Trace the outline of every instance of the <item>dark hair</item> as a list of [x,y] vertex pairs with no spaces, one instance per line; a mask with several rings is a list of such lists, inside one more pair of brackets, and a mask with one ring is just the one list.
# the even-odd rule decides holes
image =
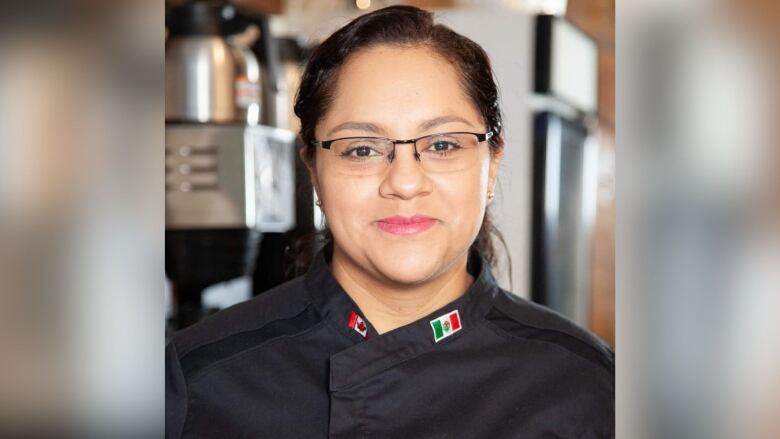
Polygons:
[[[502,134],[502,117],[498,101],[498,91],[488,56],[478,44],[443,25],[434,23],[432,13],[415,7],[407,6],[390,6],[358,17],[331,35],[313,51],[302,76],[294,108],[295,113],[301,120],[302,156],[309,166],[315,161],[315,127],[326,113],[333,100],[336,81],[340,69],[350,56],[361,50],[380,45],[387,45],[399,47],[427,47],[454,65],[459,74],[463,89],[481,114],[489,130],[496,134],[488,141],[492,155],[498,152],[505,146]],[[495,236],[507,250],[505,241],[490,219],[487,209],[480,230],[472,246],[495,268],[497,259],[491,236]],[[333,238],[327,230],[319,240],[327,243]],[[506,254],[511,276],[508,250]],[[297,261],[298,267],[308,264]]]

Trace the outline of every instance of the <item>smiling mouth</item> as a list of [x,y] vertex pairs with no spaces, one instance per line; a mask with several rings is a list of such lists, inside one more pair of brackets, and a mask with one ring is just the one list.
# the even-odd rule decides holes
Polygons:
[[421,233],[435,225],[437,221],[436,219],[420,215],[415,215],[414,217],[408,218],[397,216],[382,219],[376,222],[378,228],[383,231],[395,235],[413,235]]

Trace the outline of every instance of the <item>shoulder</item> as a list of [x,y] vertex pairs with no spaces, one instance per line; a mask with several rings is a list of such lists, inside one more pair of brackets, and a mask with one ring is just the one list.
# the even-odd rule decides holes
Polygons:
[[588,331],[557,312],[500,289],[491,309],[486,316],[487,320],[499,330],[508,336],[547,344],[557,349],[562,349],[575,356],[592,364],[608,374],[614,376],[614,352],[606,343]]
[[266,330],[279,322],[294,320],[300,321],[295,325],[284,325],[288,331],[304,330],[316,322],[311,313],[311,304],[306,295],[303,277],[298,277],[273,288],[251,299],[220,311],[175,334],[169,344],[169,350],[175,350],[179,358],[184,358],[191,354],[205,350],[226,352],[225,346],[230,345],[230,352],[240,348],[255,345],[270,337],[279,336],[279,330]]

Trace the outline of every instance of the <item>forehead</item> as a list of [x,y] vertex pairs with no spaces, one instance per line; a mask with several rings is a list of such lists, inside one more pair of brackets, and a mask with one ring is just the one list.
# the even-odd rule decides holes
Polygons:
[[480,114],[465,92],[455,66],[427,47],[405,47],[375,46],[352,55],[342,67],[336,80],[334,97],[328,112],[320,125],[325,128],[350,120],[372,121],[380,125],[404,130],[408,126],[416,126],[421,121],[428,120],[445,115],[455,115],[481,126]]

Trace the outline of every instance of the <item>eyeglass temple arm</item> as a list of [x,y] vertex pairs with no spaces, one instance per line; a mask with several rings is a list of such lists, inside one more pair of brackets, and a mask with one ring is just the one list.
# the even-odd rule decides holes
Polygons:
[[312,141],[312,146],[316,147],[320,146],[324,149],[330,149],[331,145],[333,141],[319,141],[316,140]]
[[487,133],[481,134],[477,134],[478,141],[481,142],[491,139],[494,135],[494,132],[492,131],[488,131]]

